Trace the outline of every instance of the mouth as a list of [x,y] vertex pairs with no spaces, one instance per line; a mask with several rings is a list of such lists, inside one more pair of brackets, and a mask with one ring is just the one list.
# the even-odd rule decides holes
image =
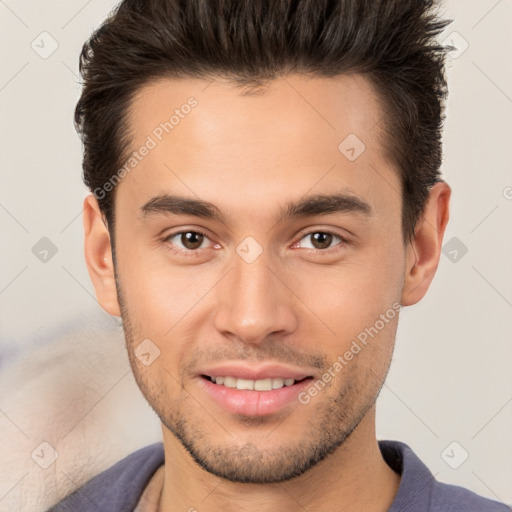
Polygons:
[[262,391],[270,391],[280,389],[284,387],[289,387],[308,379],[312,379],[311,376],[298,379],[280,377],[260,379],[256,380],[241,378],[230,376],[217,376],[201,375],[201,377],[217,385],[239,390]]
[[198,381],[201,389],[222,411],[232,414],[254,417],[270,416],[280,412],[284,409],[300,405],[299,398],[300,393],[310,386],[313,380],[312,376],[293,378],[280,376],[268,377],[257,379],[251,379],[236,377],[228,375],[215,375],[201,374]]

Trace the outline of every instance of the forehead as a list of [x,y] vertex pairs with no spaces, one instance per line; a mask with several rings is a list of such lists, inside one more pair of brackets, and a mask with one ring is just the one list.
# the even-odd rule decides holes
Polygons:
[[[382,144],[382,111],[377,95],[369,81],[362,74],[324,78],[291,75],[271,81],[253,95],[223,78],[210,81],[195,79],[161,79],[145,86],[136,95],[129,110],[129,126],[131,137],[131,150],[139,154],[117,188],[128,190],[131,198],[140,204],[157,195],[170,192],[212,200],[212,194],[234,207],[249,208],[249,198],[261,205],[280,198],[285,191],[289,198],[300,197],[309,191],[316,192],[343,188],[366,196],[370,202],[379,200],[376,188],[382,188],[382,174],[399,186],[391,164],[386,161]],[[233,190],[248,192],[233,197]]]
[[[352,132],[371,143],[378,130],[374,130],[382,116],[380,104],[372,84],[364,75],[356,74],[325,78],[296,74],[278,78],[267,83],[253,92],[226,79],[218,77],[210,81],[195,79],[160,79],[141,88],[136,95],[129,110],[129,124],[137,141],[154,131],[160,123],[171,120],[172,115],[173,134],[175,139],[186,130],[187,139],[192,143],[197,135],[200,140],[215,135],[222,135],[224,143],[239,142],[240,136],[250,130],[252,135],[242,149],[246,153],[252,146],[257,154],[256,142],[269,144],[275,134],[294,136],[294,141],[303,136],[310,140],[309,149],[319,142],[315,134],[319,133],[327,146]],[[198,104],[192,109],[186,108],[192,97]]]

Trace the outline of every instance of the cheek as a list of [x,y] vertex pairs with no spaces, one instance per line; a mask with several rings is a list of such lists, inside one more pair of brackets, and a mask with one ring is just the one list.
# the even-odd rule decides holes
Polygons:
[[[397,257],[381,253],[376,257],[360,258],[359,260],[333,267],[310,266],[304,271],[295,272],[294,281],[297,294],[325,326],[325,340],[332,339],[333,347],[341,350],[367,328],[371,328],[379,319],[381,315],[389,311],[385,331],[395,317],[393,306],[400,298],[399,289],[400,275]],[[320,324],[316,321],[317,329]]]
[[152,332],[162,336],[190,311],[194,308],[215,284],[216,280],[215,270],[199,266],[190,267],[171,265],[166,259],[165,250],[153,254],[133,253],[129,255],[125,252],[119,266],[120,270],[119,276],[122,284],[123,296],[131,318],[136,320],[137,325],[149,327]]

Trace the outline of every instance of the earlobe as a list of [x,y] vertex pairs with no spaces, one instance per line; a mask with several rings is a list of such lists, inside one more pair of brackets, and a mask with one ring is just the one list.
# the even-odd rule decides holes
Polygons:
[[406,264],[404,284],[402,292],[402,303],[404,307],[415,304],[423,298],[427,291],[438,267],[444,234],[449,218],[449,202],[452,191],[446,182],[442,181],[437,183],[431,188],[428,200],[423,213],[417,224],[414,237],[407,247],[406,252]]
[[121,316],[120,311],[115,283],[113,262],[110,239],[110,235],[97,201],[94,195],[88,195],[84,200],[83,206],[84,250],[86,263],[89,275],[93,283],[98,301],[102,308],[110,314],[114,316]]

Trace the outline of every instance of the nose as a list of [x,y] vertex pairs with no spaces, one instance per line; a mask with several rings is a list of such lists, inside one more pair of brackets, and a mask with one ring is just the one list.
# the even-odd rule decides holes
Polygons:
[[218,284],[217,291],[219,300],[214,319],[215,328],[225,336],[238,338],[246,344],[260,344],[271,334],[284,336],[293,332],[297,326],[297,316],[294,307],[294,294],[287,285],[286,275],[277,276],[278,272],[270,268],[269,261],[264,251],[255,261],[249,263],[234,253],[234,267],[225,279]]

